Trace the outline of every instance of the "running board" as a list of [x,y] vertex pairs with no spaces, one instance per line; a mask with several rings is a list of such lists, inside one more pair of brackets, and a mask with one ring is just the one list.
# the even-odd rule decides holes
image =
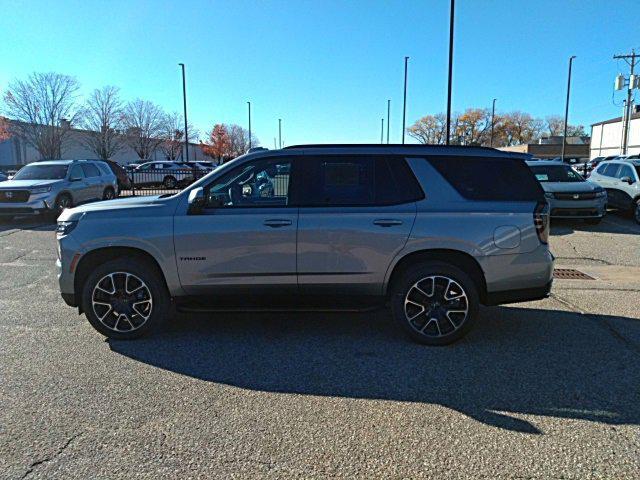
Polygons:
[[383,309],[386,306],[382,304],[364,307],[351,307],[337,308],[317,307],[303,306],[281,307],[252,307],[240,306],[236,307],[226,306],[209,306],[181,304],[176,305],[176,310],[181,313],[186,313],[243,312],[280,313],[303,312],[328,313],[340,312],[349,313],[356,313],[371,312]]

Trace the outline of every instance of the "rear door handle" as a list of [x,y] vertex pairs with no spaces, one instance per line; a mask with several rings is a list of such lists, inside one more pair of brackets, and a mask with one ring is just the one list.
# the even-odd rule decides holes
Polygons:
[[288,226],[292,225],[292,221],[287,219],[270,219],[264,221],[264,225],[269,227],[276,228],[281,227]]
[[379,226],[384,227],[388,227],[402,225],[403,222],[401,220],[391,219],[378,219],[373,221],[373,224]]

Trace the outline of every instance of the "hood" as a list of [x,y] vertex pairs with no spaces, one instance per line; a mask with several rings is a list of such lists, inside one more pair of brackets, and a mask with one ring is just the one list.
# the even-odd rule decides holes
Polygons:
[[602,190],[602,187],[590,181],[585,181],[583,182],[540,182],[545,192],[559,193],[588,192],[594,192]]
[[77,220],[85,214],[90,213],[103,213],[107,214],[111,213],[116,216],[133,215],[135,210],[164,205],[165,202],[159,199],[159,196],[144,196],[142,197],[130,197],[104,201],[99,201],[64,210],[58,219],[61,221],[70,221]]
[[0,189],[25,189],[46,186],[52,185],[61,182],[66,181],[62,179],[53,179],[51,180],[11,180],[3,181],[0,185]]

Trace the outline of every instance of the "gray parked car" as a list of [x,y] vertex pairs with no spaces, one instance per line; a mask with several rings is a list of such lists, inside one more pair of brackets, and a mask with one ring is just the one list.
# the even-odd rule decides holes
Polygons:
[[389,304],[399,325],[416,341],[431,345],[445,345],[465,335],[477,320],[479,304],[492,305],[545,298],[550,292],[554,260],[548,248],[548,208],[543,191],[521,156],[480,147],[446,147],[407,145],[309,145],[247,154],[229,162],[175,195],[122,199],[65,210],[58,220],[58,275],[62,297],[68,305],[78,307],[99,332],[114,339],[131,339],[142,335],[159,325],[173,304],[182,311],[313,309],[363,309]]
[[48,214],[57,216],[62,210],[79,204],[102,199],[114,199],[117,195],[117,179],[106,164],[100,161],[70,160],[56,160],[35,162],[22,167],[11,180],[4,181],[0,185],[0,217],[10,218],[17,215]]
[[607,192],[594,182],[588,181],[570,166],[562,162],[528,161],[527,163],[542,186],[545,192],[545,196],[550,206],[550,212],[551,218],[567,218],[584,219],[587,223],[596,224],[600,222],[606,213],[607,197]]

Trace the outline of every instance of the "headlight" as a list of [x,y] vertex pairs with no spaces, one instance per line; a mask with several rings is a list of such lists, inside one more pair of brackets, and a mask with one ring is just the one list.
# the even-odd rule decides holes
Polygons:
[[76,221],[59,221],[57,224],[56,233],[59,235],[64,236],[70,234],[72,230],[76,227],[78,222]]
[[37,194],[46,193],[51,191],[51,187],[49,186],[47,187],[41,187],[30,189],[30,193],[33,194]]
[[607,194],[606,190],[603,190],[596,192],[596,197],[599,198],[606,197],[607,195]]
[[555,198],[553,193],[547,192],[545,192],[545,198],[550,199],[551,199]]

